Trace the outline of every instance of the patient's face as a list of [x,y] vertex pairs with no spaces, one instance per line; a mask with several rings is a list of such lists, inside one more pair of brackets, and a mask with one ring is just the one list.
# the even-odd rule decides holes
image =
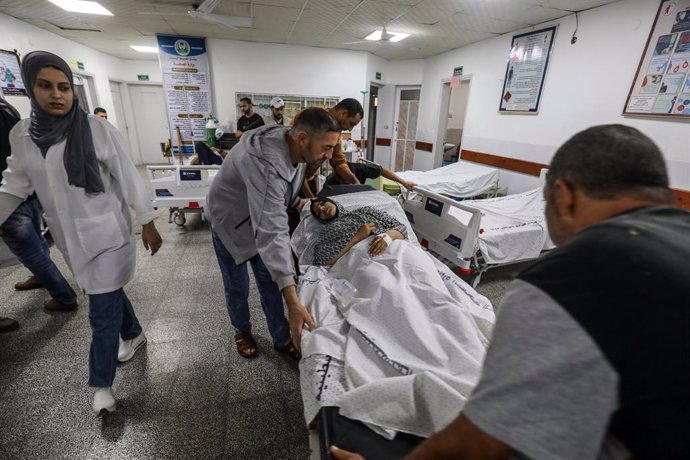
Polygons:
[[315,215],[321,220],[326,221],[333,219],[335,217],[337,210],[336,206],[333,203],[325,201],[315,201],[312,205],[312,209]]

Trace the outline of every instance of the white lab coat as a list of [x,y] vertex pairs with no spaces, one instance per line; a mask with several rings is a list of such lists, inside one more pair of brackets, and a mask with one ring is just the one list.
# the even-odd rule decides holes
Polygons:
[[45,159],[29,135],[30,119],[21,120],[10,133],[12,156],[8,158],[8,167],[3,174],[3,181],[0,191],[25,199],[35,190],[44,209],[48,226],[57,246],[64,256],[79,285],[89,294],[107,293],[119,289],[133,278],[135,267],[135,251],[136,245],[128,205],[132,207],[140,224],[144,224],[153,220],[156,215],[148,198],[144,183],[132,162],[123,137],[119,131],[103,119],[90,114],[89,121],[105,193],[88,196],[83,189],[69,184],[63,161],[66,140],[50,147]]

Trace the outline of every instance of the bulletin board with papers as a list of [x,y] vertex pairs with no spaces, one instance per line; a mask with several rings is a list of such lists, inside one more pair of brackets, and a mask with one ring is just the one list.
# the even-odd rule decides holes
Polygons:
[[686,118],[690,119],[690,0],[661,1],[658,12],[622,113],[629,115],[647,115],[663,117]]

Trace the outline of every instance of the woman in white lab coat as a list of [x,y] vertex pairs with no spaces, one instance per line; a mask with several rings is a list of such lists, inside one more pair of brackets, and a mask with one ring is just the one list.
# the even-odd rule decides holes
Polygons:
[[0,225],[27,196],[35,190],[43,206],[51,233],[81,288],[89,295],[92,340],[89,358],[89,386],[96,388],[92,407],[97,412],[115,410],[115,401],[111,390],[117,363],[131,359],[135,352],[145,341],[145,336],[123,288],[133,277],[135,266],[135,240],[128,206],[134,209],[138,221],[143,225],[142,238],[144,246],[155,254],[162,242],[153,222],[156,214],[149,201],[145,187],[130,158],[121,134],[105,120],[88,114],[80,108],[72,86],[72,72],[63,59],[51,53],[36,51],[26,55],[22,62],[22,74],[32,105],[31,117],[18,123],[10,134],[12,152],[0,191]]

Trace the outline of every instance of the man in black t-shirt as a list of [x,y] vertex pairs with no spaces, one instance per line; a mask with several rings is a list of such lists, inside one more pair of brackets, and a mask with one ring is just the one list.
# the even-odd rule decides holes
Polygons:
[[[550,237],[559,246],[518,276],[504,296],[480,379],[458,417],[450,425],[420,445],[407,459],[448,458],[481,458],[508,459],[518,453],[523,458],[584,459],[591,458],[680,460],[690,458],[690,367],[687,360],[690,355],[690,212],[675,207],[663,156],[655,144],[636,129],[621,125],[602,125],[578,133],[558,149],[551,163],[545,187],[546,215]],[[334,458],[355,458],[336,451]]]
[[263,126],[265,123],[261,116],[253,111],[253,104],[250,98],[246,97],[240,99],[239,109],[243,115],[238,119],[237,124],[236,136],[240,138],[244,132]]

